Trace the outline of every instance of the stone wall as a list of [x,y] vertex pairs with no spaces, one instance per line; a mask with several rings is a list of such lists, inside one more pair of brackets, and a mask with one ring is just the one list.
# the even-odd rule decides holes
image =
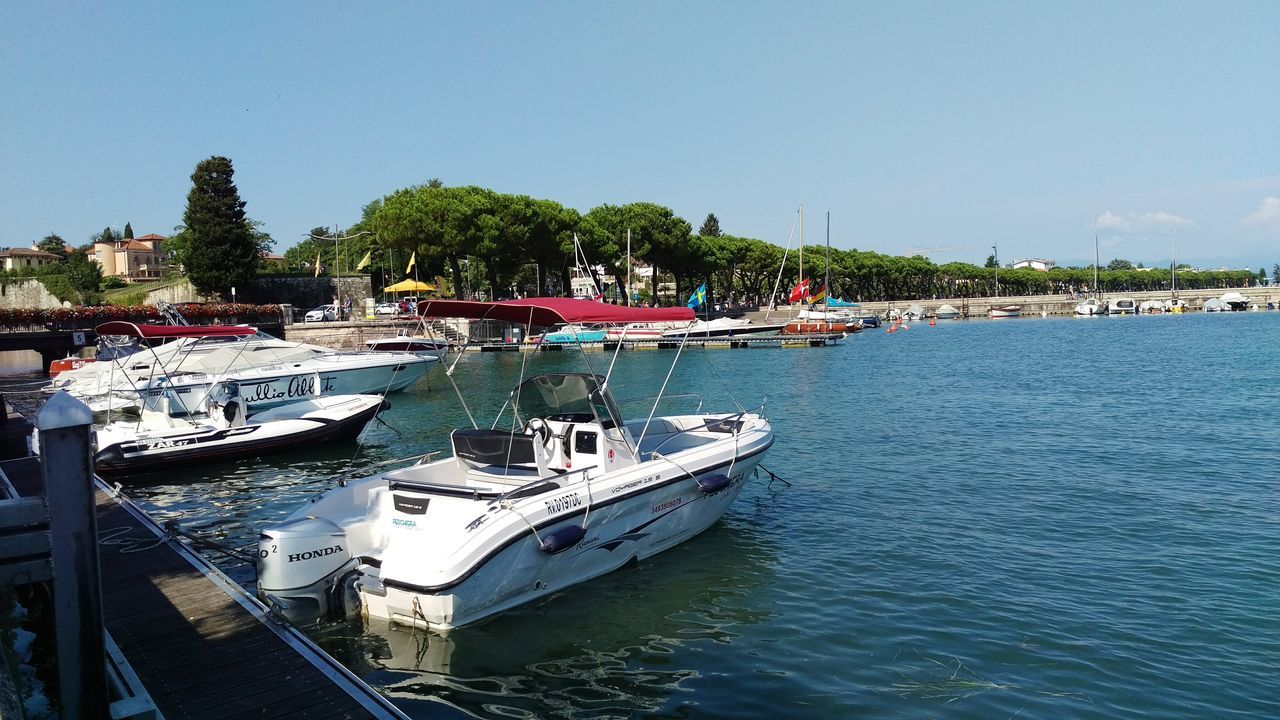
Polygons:
[[30,278],[13,281],[0,286],[0,308],[54,308],[63,307],[63,303],[50,293],[38,279]]
[[[362,275],[341,278],[341,289],[334,277],[258,277],[249,288],[237,288],[235,300],[242,303],[290,305],[302,310],[333,302],[334,297],[352,297],[353,308],[362,308],[365,298],[372,297],[370,277]],[[174,303],[218,301],[218,297],[199,295],[187,281],[148,292],[147,303],[154,304],[158,299]],[[221,298],[229,302],[231,297]]]

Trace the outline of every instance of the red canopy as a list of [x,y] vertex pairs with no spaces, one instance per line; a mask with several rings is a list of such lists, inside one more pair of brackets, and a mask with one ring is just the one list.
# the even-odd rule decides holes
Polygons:
[[689,307],[645,308],[611,305],[596,301],[565,298],[527,298],[516,300],[493,302],[482,302],[447,300],[428,300],[418,303],[418,314],[424,317],[450,317],[497,320],[515,323],[548,326],[560,323],[608,324],[622,324],[642,322],[658,322],[691,321],[696,317]]
[[251,336],[257,333],[256,327],[216,325],[200,326],[144,325],[123,321],[110,321],[100,325],[95,329],[98,335],[114,335],[135,337],[147,339],[154,338],[191,338],[214,337]]

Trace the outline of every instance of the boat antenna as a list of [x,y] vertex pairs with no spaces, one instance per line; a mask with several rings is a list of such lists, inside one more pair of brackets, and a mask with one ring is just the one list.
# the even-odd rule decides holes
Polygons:
[[774,305],[788,254],[795,236],[797,224],[800,216],[798,214],[796,219],[794,219],[785,250],[783,259],[780,265],[778,273],[766,312],[765,319],[767,320],[775,305]]

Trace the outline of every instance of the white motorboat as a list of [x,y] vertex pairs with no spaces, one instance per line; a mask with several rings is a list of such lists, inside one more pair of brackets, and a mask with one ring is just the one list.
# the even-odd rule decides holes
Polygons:
[[1112,315],[1132,315],[1137,313],[1137,304],[1133,299],[1118,297],[1116,298],[1110,298],[1107,302],[1107,314]]
[[113,320],[96,328],[99,336],[128,336],[143,342],[170,339],[176,341],[160,348],[143,347],[140,351],[111,362],[100,362],[60,375],[50,387],[69,391],[97,411],[138,405],[140,394],[163,387],[179,394],[178,404],[194,410],[201,407],[210,388],[221,380],[238,380],[251,412],[317,395],[380,394],[404,390],[423,376],[437,358],[406,353],[370,352],[339,352],[300,343],[287,343],[242,326],[155,326]]
[[1187,312],[1189,308],[1186,302],[1179,298],[1173,298],[1164,302],[1164,312],[1179,314]]
[[1238,292],[1232,291],[1223,294],[1219,299],[1222,311],[1243,311],[1247,309],[1248,305],[1248,300],[1244,295]]
[[[517,385],[493,426],[453,431],[450,456],[350,482],[320,495],[281,524],[261,531],[257,593],[277,612],[296,622],[312,619],[334,608],[443,632],[548,596],[684,542],[716,522],[731,504],[774,439],[770,423],[758,412],[680,415],[628,421],[622,417],[608,389],[609,377],[585,373],[554,373],[535,376]],[[424,303],[423,313],[549,326],[557,322],[589,322],[611,308],[615,323],[690,320],[689,308],[638,309],[560,298],[537,298],[495,303],[440,301]]]
[[935,314],[936,318],[940,320],[944,320],[957,319],[960,314],[959,310],[951,305],[945,303],[939,307]]
[[385,404],[380,395],[335,395],[309,398],[251,414],[236,382],[218,383],[199,413],[193,414],[173,406],[173,394],[158,388],[148,393],[139,418],[114,422],[96,429],[96,469],[103,474],[149,471],[178,464],[202,463],[214,460],[250,457],[291,448],[308,446],[354,438]]
[[1073,312],[1077,316],[1088,316],[1086,317],[1100,316],[1106,314],[1107,308],[1105,304],[1095,297],[1091,297],[1076,305]]
[[722,317],[710,320],[699,320],[662,332],[663,339],[679,339],[687,336],[692,338],[707,337],[719,337],[753,335],[775,333],[783,329],[787,323],[755,325],[750,319]]
[[902,320],[912,322],[925,319],[927,313],[924,307],[919,304],[911,304],[905,312],[902,313]]
[[1140,314],[1162,314],[1165,310],[1165,302],[1160,300],[1145,300],[1139,303],[1137,312]]
[[392,337],[380,338],[365,342],[367,349],[377,352],[385,352],[406,353],[428,357],[438,360],[449,350],[449,343],[446,339],[403,333]]
[[1204,301],[1202,308],[1202,311],[1206,313],[1219,312],[1224,311],[1225,309],[1220,299],[1216,298],[1209,298]]
[[993,319],[998,318],[1012,318],[1021,316],[1022,306],[1013,304],[1001,305],[991,307],[988,312],[988,316]]

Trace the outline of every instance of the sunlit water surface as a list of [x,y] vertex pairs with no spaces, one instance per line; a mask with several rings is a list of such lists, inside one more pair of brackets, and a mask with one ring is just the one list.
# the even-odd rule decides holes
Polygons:
[[[661,556],[444,638],[379,626],[328,625],[312,632],[323,646],[412,715],[436,716],[448,706],[482,717],[1074,717],[1280,717],[1280,473],[1278,465],[1280,313],[951,322],[896,332],[868,331],[834,348],[685,352],[668,393],[699,393],[710,410],[765,404],[778,438],[763,463],[791,484],[753,480],[720,524]],[[361,445],[338,445],[133,482],[129,490],[155,513],[237,546],[253,546],[258,528],[283,518],[339,471],[446,447],[447,432],[467,421],[443,374],[434,369],[425,382],[392,398],[385,426],[370,426]],[[580,354],[467,355],[455,375],[474,413],[491,419],[526,359],[533,371],[583,368]],[[629,414],[643,414],[674,356],[666,352],[624,352],[615,371],[615,393]],[[219,558],[233,577],[251,584],[253,570]],[[677,397],[668,409],[692,410],[697,400]],[[610,356],[594,352],[587,359],[601,373]]]

